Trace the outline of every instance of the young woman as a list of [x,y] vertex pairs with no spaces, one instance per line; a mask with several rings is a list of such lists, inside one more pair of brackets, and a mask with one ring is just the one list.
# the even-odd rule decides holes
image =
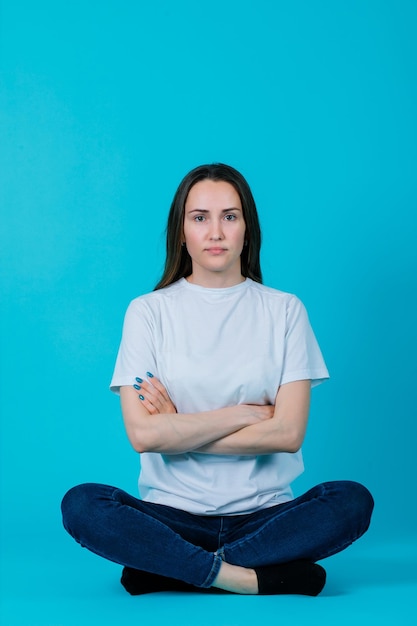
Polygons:
[[240,173],[224,164],[198,166],[183,179],[174,197],[168,219],[166,268],[154,292],[135,299],[128,308],[111,388],[120,395],[125,428],[133,448],[141,455],[140,500],[111,485],[87,484],[72,488],[62,502],[64,526],[77,542],[97,554],[124,566],[121,582],[131,594],[165,590],[220,590],[243,594],[319,594],[325,583],[325,570],[315,562],[344,549],[368,530],[373,504],[372,495],[358,483],[343,481],[321,484],[295,499],[290,484],[304,470],[300,448],[306,431],[311,388],[329,376],[303,305],[295,296],[263,286],[259,258],[261,238],[256,206],[249,187]]

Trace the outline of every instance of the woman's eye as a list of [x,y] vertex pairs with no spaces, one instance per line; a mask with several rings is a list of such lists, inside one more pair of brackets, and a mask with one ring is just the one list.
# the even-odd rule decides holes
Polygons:
[[200,222],[204,221],[205,217],[202,215],[198,215],[194,217],[194,219],[196,222]]
[[236,215],[232,214],[229,214],[225,215],[225,220],[228,221],[234,221],[236,219]]

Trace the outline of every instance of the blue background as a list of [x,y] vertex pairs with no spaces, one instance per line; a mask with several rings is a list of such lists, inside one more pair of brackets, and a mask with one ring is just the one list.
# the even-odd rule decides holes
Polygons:
[[[63,607],[56,576],[67,576],[68,602],[79,592],[79,577],[97,581],[97,597],[103,605],[102,577],[117,578],[119,570],[78,549],[61,530],[59,506],[63,493],[74,484],[86,481],[110,482],[135,493],[139,462],[123,431],[118,402],[108,390],[126,307],[131,298],[151,290],[161,275],[164,259],[164,231],[169,204],[180,180],[189,169],[203,162],[222,161],[235,166],[247,177],[256,198],[264,234],[262,260],[265,284],[295,293],[305,302],[333,379],[314,391],[310,426],[304,448],[307,471],[295,484],[297,493],[322,480],[348,478],[366,483],[376,498],[373,528],[359,545],[398,555],[397,542],[411,555],[417,544],[416,446],[417,194],[417,5],[416,1],[236,0],[191,1],[77,0],[70,2],[3,0],[1,7],[0,177],[1,245],[1,511],[4,588],[11,604],[5,604],[6,624],[29,624],[25,611],[30,611],[31,624],[66,624],[64,615],[48,614],[54,593],[42,601],[39,585],[55,579],[55,593]],[[31,592],[21,604],[16,577],[32,558]],[[96,607],[87,586],[82,601]],[[377,566],[368,574],[383,585]]]

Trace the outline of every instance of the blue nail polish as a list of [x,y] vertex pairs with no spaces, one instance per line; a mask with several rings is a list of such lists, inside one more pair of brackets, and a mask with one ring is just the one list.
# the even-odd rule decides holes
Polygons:
[[139,391],[141,388],[139,385],[134,384],[133,387],[137,390]]
[[145,400],[144,396],[140,394],[139,397],[140,400],[143,401]]
[[135,380],[139,383],[141,383],[144,381],[140,378],[138,377],[137,376]]
[[153,374],[149,372],[146,373],[149,378],[153,378]]

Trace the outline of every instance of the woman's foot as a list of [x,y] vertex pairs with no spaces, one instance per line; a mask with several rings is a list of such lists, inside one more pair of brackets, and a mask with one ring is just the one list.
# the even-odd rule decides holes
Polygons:
[[223,562],[215,580],[212,586],[234,593],[250,595],[274,595],[293,594],[315,596],[319,594],[325,585],[326,577],[326,572],[320,565],[304,560],[300,560],[291,562],[260,567],[252,569],[233,565]]
[[259,591],[259,595],[292,594],[316,596],[322,591],[326,581],[326,573],[323,567],[317,564],[304,560],[300,560],[286,563],[261,567],[255,569],[258,580]]
[[150,593],[165,591],[196,591],[197,588],[182,581],[138,570],[128,567],[124,567],[122,572],[121,583],[128,593],[132,595],[140,595]]
[[121,583],[128,593],[135,596],[151,593],[162,592],[194,592],[209,594],[217,594],[228,593],[223,590],[214,587],[206,588],[200,588],[179,580],[143,571],[128,567],[124,567],[122,571]]

